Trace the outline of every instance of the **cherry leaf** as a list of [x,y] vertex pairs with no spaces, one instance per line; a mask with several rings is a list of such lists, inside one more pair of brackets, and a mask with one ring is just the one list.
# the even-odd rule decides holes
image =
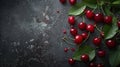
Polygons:
[[118,29],[117,24],[117,18],[113,17],[113,20],[111,25],[109,24],[104,25],[103,30],[105,39],[109,39],[115,36],[117,32]]
[[116,4],[120,5],[120,0],[115,0],[117,1],[112,2],[112,4],[115,4],[118,5]]
[[72,7],[69,11],[69,15],[75,15],[73,16],[79,15],[83,13],[86,7],[87,6],[82,3],[78,3],[73,6]]
[[74,53],[73,58],[74,60],[81,61],[80,57],[81,57],[82,54],[88,54],[89,55],[89,59],[90,61],[94,59],[95,55],[95,49],[89,46],[83,46],[79,47],[79,49]]
[[114,50],[110,50],[110,51],[109,55],[110,53],[109,57],[109,61],[111,65],[111,67],[118,67],[116,66],[120,64],[120,46],[116,47]]

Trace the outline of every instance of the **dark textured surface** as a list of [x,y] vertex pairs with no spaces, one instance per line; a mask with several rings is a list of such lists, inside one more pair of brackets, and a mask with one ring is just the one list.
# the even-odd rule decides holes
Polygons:
[[[67,3],[66,5],[61,5],[58,0],[0,0],[0,67],[88,67],[83,63],[76,62],[76,64],[71,66],[71,65],[68,64],[67,59],[70,57],[72,57],[73,52],[64,53],[63,49],[69,45],[66,44],[60,39],[63,37],[62,29],[63,31],[64,27],[67,31],[68,33],[69,31],[69,26],[67,22],[67,14],[70,7],[71,6]],[[79,22],[83,20],[80,19],[82,18],[78,19]],[[97,59],[99,64],[101,61],[98,59]],[[93,36],[98,35],[96,34],[92,34]],[[74,46],[70,46],[68,47],[76,47]],[[56,12],[59,11],[59,13]],[[87,42],[90,43],[92,42]]]
[[[0,67],[69,67],[69,65],[67,62],[67,58],[64,52],[63,51],[63,47],[64,47],[61,40],[62,34],[61,30],[66,24],[67,20],[65,19],[67,16],[67,6],[65,7],[61,6],[61,4],[57,1],[59,0],[0,0],[0,41]],[[61,13],[57,13],[58,9],[60,12]]]

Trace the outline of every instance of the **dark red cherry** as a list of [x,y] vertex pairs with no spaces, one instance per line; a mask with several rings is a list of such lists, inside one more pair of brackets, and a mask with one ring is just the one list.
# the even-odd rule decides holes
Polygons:
[[73,63],[74,65],[75,61],[73,58],[69,58],[68,61],[68,63],[72,65]]
[[82,60],[80,61],[87,62],[89,61],[89,56],[87,54],[83,54],[83,56],[82,54],[80,59]]
[[75,50],[75,48],[71,48],[71,51],[74,52]]
[[71,5],[75,5],[77,1],[78,0],[69,0],[69,2]]
[[67,52],[68,50],[68,48],[64,48],[64,52]]
[[104,22],[108,24],[112,23],[112,16],[105,16],[104,18]]
[[87,10],[86,13],[86,17],[89,19],[93,19],[95,14],[94,13],[93,11],[89,10]]
[[70,25],[74,25],[75,23],[75,17],[73,16],[69,16],[68,19],[68,21]]
[[94,17],[95,22],[103,22],[104,18],[103,14],[99,13],[96,13]]
[[83,42],[83,38],[82,35],[76,35],[74,41],[76,44],[81,44]]
[[86,28],[86,23],[82,22],[81,21],[78,25],[79,29],[81,30],[85,30]]
[[120,29],[120,21],[118,21],[117,24]]
[[86,27],[86,30],[90,32],[94,32],[94,25],[90,24],[89,23]]
[[95,66],[97,67],[103,67],[105,66],[101,63],[100,63]]
[[81,34],[84,40],[85,39],[88,37],[88,33],[86,32],[84,32]]
[[96,63],[92,62],[89,64],[89,67],[96,67]]
[[101,42],[101,38],[97,37],[96,36],[93,40],[93,44],[97,46],[100,46]]
[[58,0],[61,2],[59,3],[65,4],[66,2],[66,0]]
[[113,48],[117,45],[116,44],[114,40],[107,40],[106,43],[107,47],[109,48]]
[[76,28],[71,28],[70,31],[71,35],[76,36],[78,32]]
[[104,57],[106,53],[106,51],[104,50],[99,50],[97,53],[99,57]]

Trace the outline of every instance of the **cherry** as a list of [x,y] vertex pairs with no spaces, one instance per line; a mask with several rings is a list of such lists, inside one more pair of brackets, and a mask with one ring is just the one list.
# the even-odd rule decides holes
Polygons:
[[69,0],[69,2],[71,5],[75,5],[76,4],[76,0]]
[[89,62],[89,56],[87,54],[83,54],[82,56],[81,54],[81,61],[87,62],[88,60]]
[[64,52],[67,52],[68,50],[68,48],[64,48]]
[[101,63],[100,63],[95,66],[97,67],[103,67],[105,66]]
[[94,45],[99,46],[101,43],[101,38],[97,37],[96,36],[93,40]]
[[69,16],[68,19],[68,21],[70,25],[74,25],[75,23],[75,17],[73,16]]
[[63,29],[63,34],[66,34],[67,33],[65,29]]
[[114,48],[116,45],[115,41],[113,40],[107,40],[106,44],[108,48]]
[[86,30],[90,32],[94,32],[94,25],[90,24],[89,23],[86,27]]
[[110,24],[112,21],[112,16],[105,16],[104,18],[104,22],[108,24]]
[[76,36],[78,32],[76,28],[71,28],[70,31],[71,35]]
[[73,58],[69,58],[68,61],[68,63],[72,65],[73,63],[74,65],[75,61]]
[[89,64],[89,67],[96,67],[96,63],[92,62]]
[[74,53],[75,49],[76,48],[71,48],[71,52],[72,50]]
[[118,21],[117,24],[120,29],[120,21]]
[[67,3],[66,2],[66,0],[58,0],[63,4]]
[[90,10],[87,10],[86,13],[86,17],[89,19],[93,19],[95,14],[93,14],[95,13]]
[[76,35],[74,41],[76,44],[81,44],[83,40],[83,39],[82,35]]
[[103,22],[104,19],[103,14],[99,13],[96,13],[94,17],[94,20],[97,22]]
[[86,23],[82,22],[81,21],[78,25],[79,29],[84,30],[86,29]]
[[99,50],[97,53],[99,57],[104,57],[106,53],[105,50]]
[[85,39],[88,37],[88,33],[85,32],[81,34],[84,40]]

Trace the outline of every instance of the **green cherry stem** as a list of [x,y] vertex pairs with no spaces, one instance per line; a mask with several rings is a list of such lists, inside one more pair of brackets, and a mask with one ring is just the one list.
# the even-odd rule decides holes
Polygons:
[[96,30],[99,30],[97,31],[102,32],[97,26],[96,24],[95,26]]
[[83,15],[82,17],[82,21],[85,22],[85,19]]
[[100,7],[103,14],[106,15],[104,10],[102,6],[102,4]]
[[73,45],[74,45],[74,44],[68,41],[66,37],[63,37],[62,40],[68,44]]

